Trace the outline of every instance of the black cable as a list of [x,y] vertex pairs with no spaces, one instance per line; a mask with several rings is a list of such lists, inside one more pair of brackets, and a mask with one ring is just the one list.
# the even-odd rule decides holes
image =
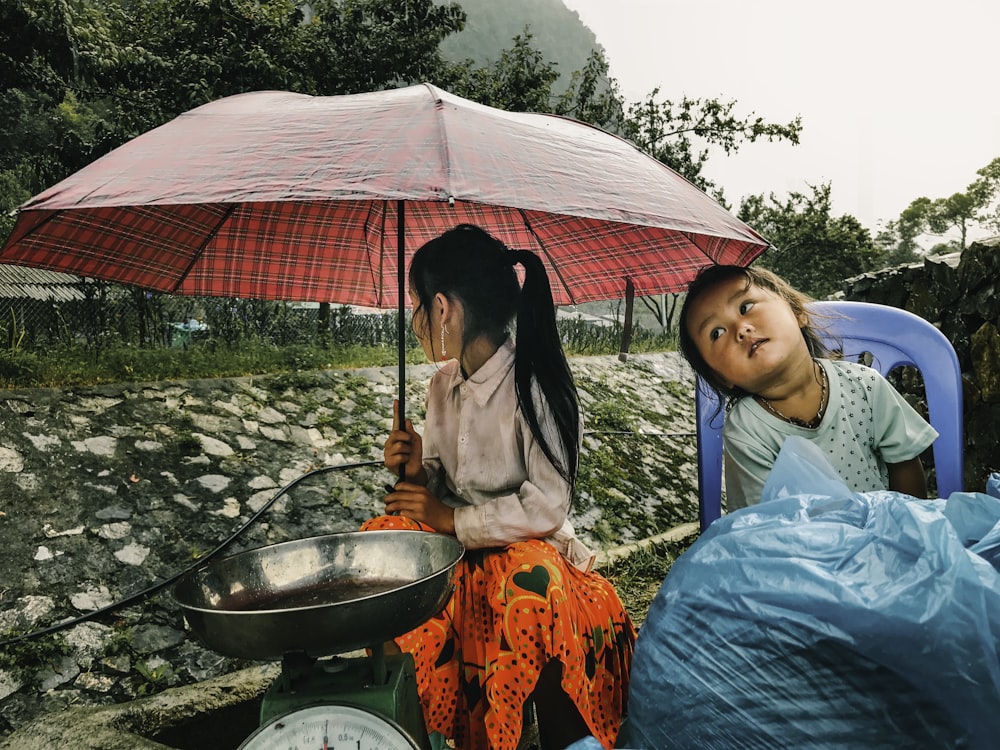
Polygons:
[[153,595],[187,575],[202,567],[228,547],[284,494],[306,478],[322,473],[371,466],[382,466],[382,461],[368,461],[320,467],[297,477],[283,487],[241,526],[223,542],[208,553],[180,572],[137,593],[88,613],[42,629],[34,631],[0,642],[0,648],[31,640],[67,629],[125,607],[130,606]]

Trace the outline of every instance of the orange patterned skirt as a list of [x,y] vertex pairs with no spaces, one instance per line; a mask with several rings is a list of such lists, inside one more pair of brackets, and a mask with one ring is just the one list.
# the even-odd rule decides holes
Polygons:
[[[570,564],[550,545],[539,539],[488,550],[468,550],[456,569],[455,592],[442,611],[421,626],[395,639],[401,649],[414,655],[418,688],[427,729],[452,740],[460,750],[515,750],[521,737],[524,704],[534,690],[541,668],[553,658],[562,662],[562,688],[575,704],[593,734],[609,750],[614,745],[627,704],[629,673],[636,632],[611,583],[597,573],[584,573]],[[381,516],[364,523],[362,530],[402,529],[432,531],[430,527],[402,516]]]

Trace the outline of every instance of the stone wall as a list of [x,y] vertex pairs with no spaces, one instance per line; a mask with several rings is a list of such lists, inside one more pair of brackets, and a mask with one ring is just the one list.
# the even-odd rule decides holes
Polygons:
[[[255,665],[209,651],[191,635],[168,589],[143,595],[199,561],[229,538],[234,542],[225,552],[330,533],[353,531],[383,508],[384,487],[392,478],[381,465],[382,444],[391,424],[392,402],[398,394],[398,372],[393,367],[292,373],[243,378],[3,391],[0,395],[0,647],[0,750],[28,748],[16,731],[63,709],[128,704],[163,691],[202,683]],[[594,551],[609,551],[697,519],[693,375],[676,353],[638,354],[621,363],[616,356],[571,358],[586,420],[577,499],[570,515],[581,536]],[[407,367],[407,412],[420,430],[426,384],[436,365]],[[130,728],[146,722],[129,707]],[[112,749],[101,734],[95,744],[75,746]],[[150,716],[162,716],[162,705],[154,704]],[[66,628],[37,638],[46,628]],[[78,715],[63,720],[75,728]],[[312,472],[347,467],[349,471]]]
[[959,255],[930,257],[919,263],[863,275],[845,281],[844,298],[890,305],[908,310],[930,321],[943,332],[955,348],[963,375],[965,442],[965,481],[967,490],[983,491],[988,473],[1000,469],[1000,236],[974,243]]

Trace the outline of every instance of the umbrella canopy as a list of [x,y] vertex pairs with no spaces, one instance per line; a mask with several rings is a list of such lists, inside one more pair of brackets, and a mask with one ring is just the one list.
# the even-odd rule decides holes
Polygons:
[[315,97],[283,92],[256,92],[229,97],[198,107],[120,147],[22,205],[13,232],[0,251],[0,263],[20,264],[123,283],[172,294],[340,303],[385,308],[402,305],[400,281],[407,254],[441,232],[463,222],[478,224],[512,248],[536,250],[546,261],[557,305],[624,297],[628,280],[638,296],[682,290],[699,267],[713,262],[747,265],[769,244],[694,185],[625,140],[579,122],[553,115],[512,113],[480,105],[424,84],[400,89],[345,96]]

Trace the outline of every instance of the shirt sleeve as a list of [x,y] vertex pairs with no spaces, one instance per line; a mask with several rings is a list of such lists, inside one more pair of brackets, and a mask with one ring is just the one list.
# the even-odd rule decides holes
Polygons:
[[731,511],[759,503],[764,484],[776,458],[776,454],[760,441],[742,430],[730,428],[724,434],[724,472],[727,510]]
[[876,447],[885,464],[892,464],[904,462],[920,455],[937,439],[938,433],[906,400],[887,380],[880,376],[875,379],[875,390],[873,401]]

